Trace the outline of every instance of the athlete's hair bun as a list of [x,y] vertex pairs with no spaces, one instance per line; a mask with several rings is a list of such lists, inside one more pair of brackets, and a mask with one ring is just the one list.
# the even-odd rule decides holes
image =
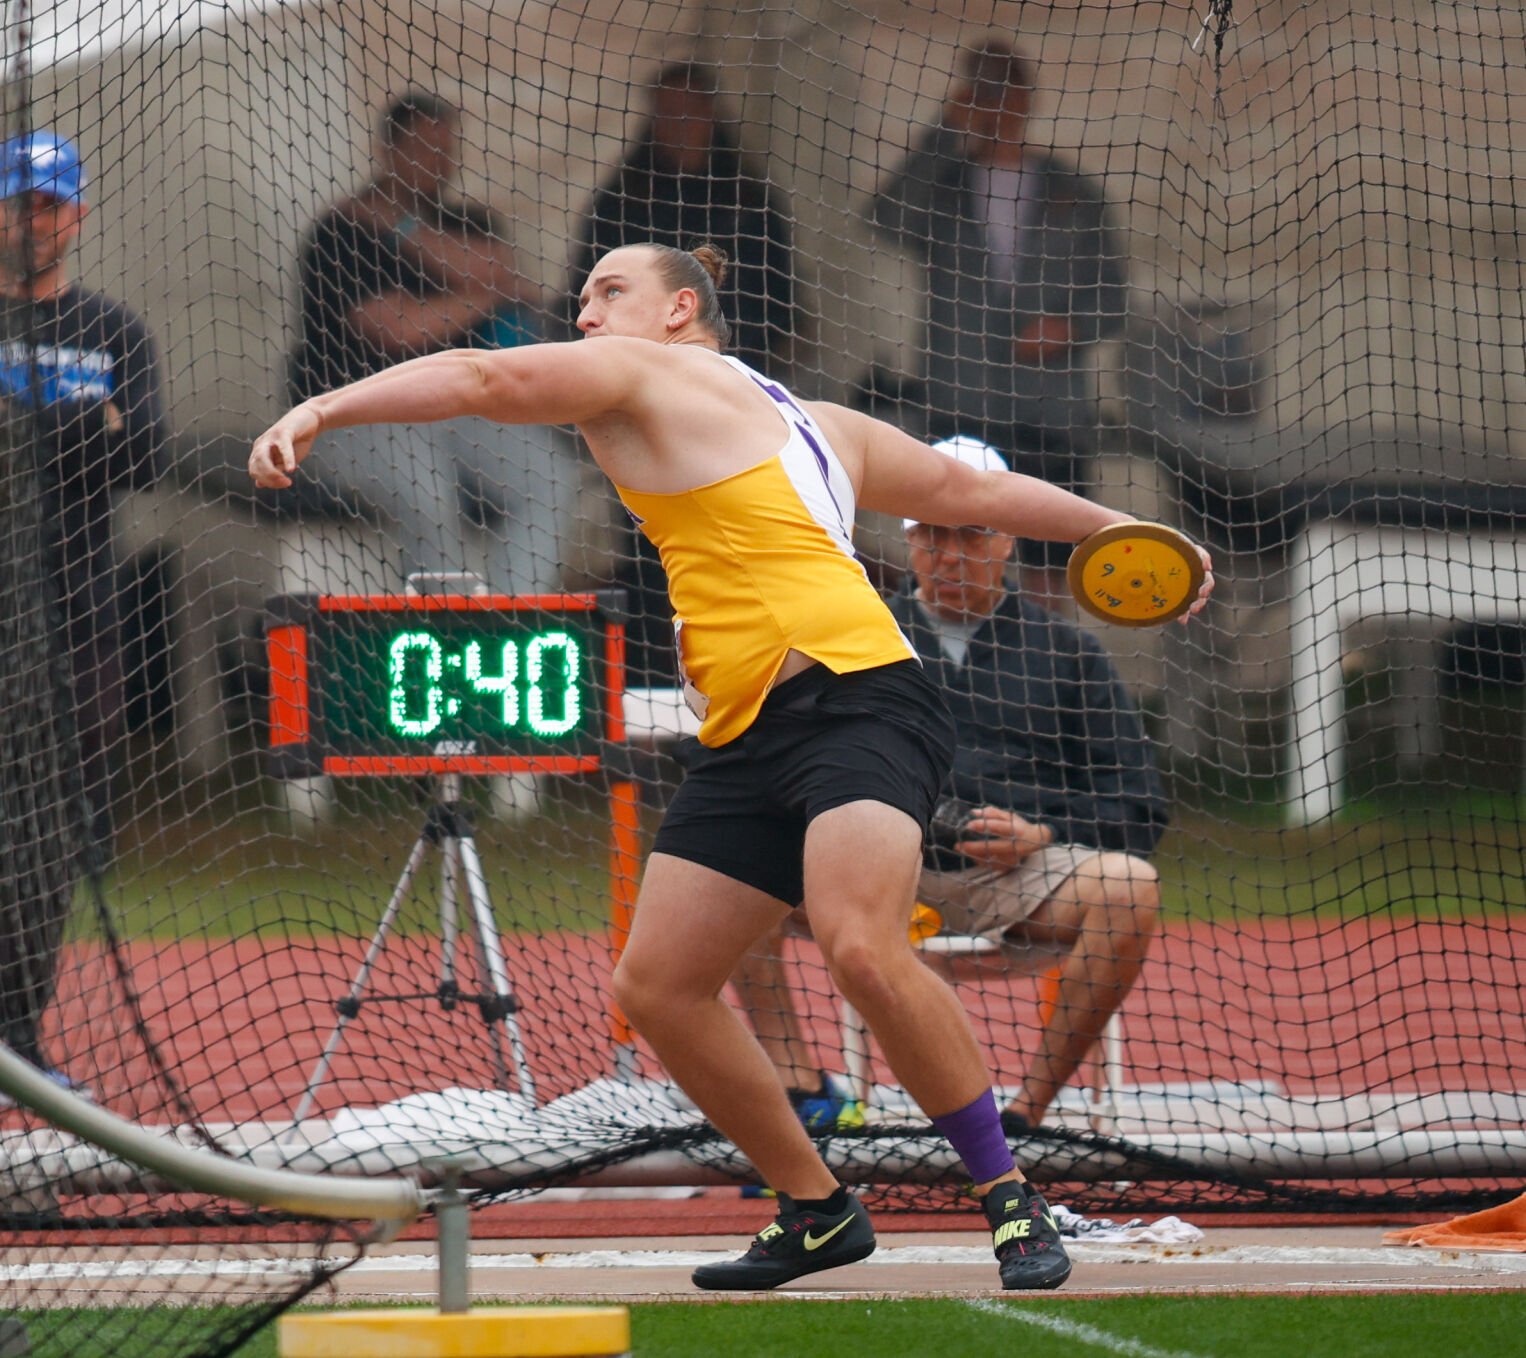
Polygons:
[[667,288],[674,293],[683,288],[693,290],[699,301],[697,320],[713,334],[723,350],[729,343],[730,331],[719,298],[719,286],[726,275],[727,257],[723,250],[706,241],[692,251],[665,244],[649,243],[645,246],[655,254],[660,277]]
[[690,252],[710,278],[714,286],[718,289],[724,284],[729,263],[728,257],[724,250],[712,243],[707,242],[697,247]]

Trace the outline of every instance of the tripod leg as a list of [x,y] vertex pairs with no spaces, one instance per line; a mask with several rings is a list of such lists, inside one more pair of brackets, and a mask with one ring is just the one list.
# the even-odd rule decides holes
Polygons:
[[526,1058],[517,1013],[517,1004],[511,990],[496,923],[488,896],[480,859],[473,838],[464,836],[457,841],[463,865],[468,899],[471,905],[477,940],[491,987],[491,1011],[484,1009],[484,1015],[502,1023],[514,1061],[519,1091],[533,1102],[535,1098],[534,1080]]
[[457,839],[447,831],[441,841],[442,856],[441,861],[440,914],[441,938],[439,996],[443,1008],[449,1012],[456,1007],[460,994],[456,964],[459,926],[458,915],[460,872],[460,859]]
[[339,1046],[347,1023],[357,1013],[369,976],[421,863],[429,842],[427,834],[415,843],[346,997],[337,1003],[339,1018],[311,1075],[293,1118],[293,1133],[311,1110],[319,1089],[328,1077],[333,1057]]
[[[475,910],[470,877],[464,865],[460,836],[455,833],[447,833],[441,844],[446,868],[442,889],[442,981],[440,993],[443,1008],[453,1009],[461,997],[455,961],[460,938],[458,906],[470,902]],[[485,1000],[491,1008],[483,1010],[492,1052],[494,1075],[499,1088],[509,1088],[509,1071],[504,1052],[503,1037],[492,1016],[500,1004],[495,998]],[[482,984],[496,986],[496,981],[488,974]],[[449,828],[457,831],[463,822],[456,822]],[[488,972],[485,960],[481,971]]]

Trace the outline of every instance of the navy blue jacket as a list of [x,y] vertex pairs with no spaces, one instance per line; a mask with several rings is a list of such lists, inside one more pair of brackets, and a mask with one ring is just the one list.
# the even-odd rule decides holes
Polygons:
[[972,638],[963,666],[948,660],[908,587],[890,601],[891,611],[944,694],[956,725],[958,743],[948,793],[973,806],[994,805],[1052,827],[1059,841],[1147,857],[1156,847],[1169,821],[1169,807],[1138,710],[1101,645],[1088,634],[1010,592]]

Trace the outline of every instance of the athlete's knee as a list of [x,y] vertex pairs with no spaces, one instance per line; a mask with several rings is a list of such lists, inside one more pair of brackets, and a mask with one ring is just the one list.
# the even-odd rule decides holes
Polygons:
[[643,990],[639,975],[633,967],[628,964],[628,959],[622,957],[615,967],[611,979],[611,996],[619,1007],[634,1021],[636,1008],[641,1004]]
[[1158,927],[1161,904],[1160,880],[1158,871],[1146,861],[1130,855],[1119,854],[1114,856],[1117,860],[1116,871],[1109,875],[1111,897],[1131,918],[1135,932],[1145,936],[1153,934]]
[[639,1029],[644,1028],[649,1020],[662,1012],[671,1002],[675,994],[671,981],[626,953],[616,965],[611,982],[612,997],[628,1019]]
[[844,995],[861,1010],[869,1011],[890,1000],[898,991],[899,973],[904,965],[917,966],[904,939],[896,940],[889,944],[853,936],[839,936],[822,947],[824,959],[835,982]]

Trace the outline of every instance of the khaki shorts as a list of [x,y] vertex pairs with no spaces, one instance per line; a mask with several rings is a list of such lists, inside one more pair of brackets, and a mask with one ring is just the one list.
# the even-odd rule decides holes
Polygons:
[[1051,845],[1028,856],[1013,870],[977,867],[948,872],[925,869],[920,876],[917,900],[939,912],[946,932],[981,936],[997,943],[1013,942],[1021,947],[1021,940],[1007,940],[1008,931],[1024,922],[1068,880],[1084,863],[1098,856],[1097,849],[1073,845]]

